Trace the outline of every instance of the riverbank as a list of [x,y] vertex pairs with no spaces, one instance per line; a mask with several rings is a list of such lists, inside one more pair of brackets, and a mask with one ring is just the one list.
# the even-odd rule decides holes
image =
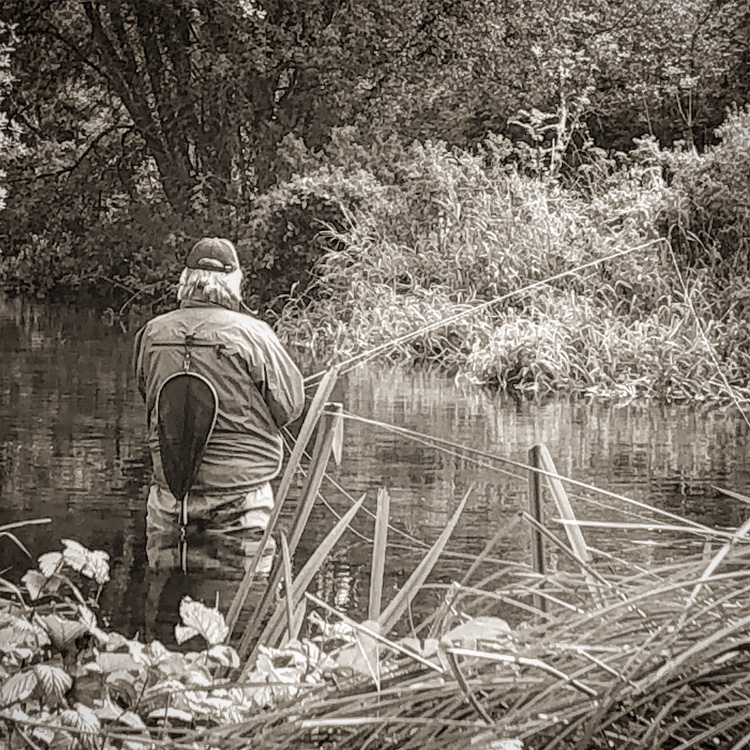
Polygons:
[[[580,164],[564,168],[555,149],[490,136],[470,152],[434,142],[360,144],[356,131],[343,129],[325,147],[314,150],[291,138],[282,149],[287,175],[253,201],[249,221],[232,231],[246,274],[246,300],[274,324],[283,340],[320,363],[366,357],[374,350],[381,359],[437,368],[471,384],[526,396],[560,393],[628,400],[645,396],[669,402],[750,400],[750,211],[745,180],[750,164],[750,110],[731,112],[717,134],[720,141],[701,154],[682,148],[662,149],[653,139],[643,139],[630,154],[607,154],[591,147],[580,154]],[[123,325],[136,307],[143,317],[170,307],[188,236],[165,231],[163,239],[127,253],[114,247],[90,269],[91,258],[48,237],[40,247],[23,246],[0,257],[0,285],[19,293],[44,296],[85,289],[106,299],[108,321]]]
[[748,242],[740,236],[741,227],[750,226],[750,212],[739,205],[730,185],[739,186],[737,144],[746,140],[750,113],[728,120],[722,144],[704,154],[660,150],[654,142],[645,141],[631,154],[609,159],[600,154],[572,179],[524,173],[508,158],[508,144],[490,142],[479,154],[456,153],[436,145],[420,147],[400,159],[412,168],[399,184],[384,184],[377,167],[369,163],[367,200],[346,203],[348,221],[336,228],[329,225],[322,233],[330,249],[315,266],[313,285],[285,305],[276,327],[286,342],[307,348],[317,359],[367,357],[370,351],[395,362],[433,366],[474,384],[523,395],[567,393],[627,400],[643,396],[668,401],[747,401],[750,396],[750,276],[747,269]]

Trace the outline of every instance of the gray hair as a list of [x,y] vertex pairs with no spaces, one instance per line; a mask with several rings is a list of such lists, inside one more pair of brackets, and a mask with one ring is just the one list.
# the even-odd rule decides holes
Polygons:
[[232,309],[237,309],[241,301],[242,270],[238,270],[228,273],[203,269],[196,269],[184,268],[180,277],[177,295],[179,301],[208,302],[216,304]]

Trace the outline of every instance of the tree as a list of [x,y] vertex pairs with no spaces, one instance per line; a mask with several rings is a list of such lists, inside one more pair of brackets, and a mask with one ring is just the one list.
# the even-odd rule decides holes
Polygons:
[[278,147],[291,135],[313,151],[325,147],[336,127],[355,126],[365,145],[394,135],[404,142],[437,138],[468,149],[492,132],[520,138],[536,126],[560,154],[579,128],[588,127],[600,146],[623,148],[649,130],[668,143],[677,136],[700,143],[721,120],[726,103],[748,97],[748,0],[476,0],[156,0],[6,0],[0,8],[0,22],[13,23],[18,44],[13,56],[14,88],[2,103],[27,152],[1,155],[12,188],[5,213],[6,240],[33,286],[50,277],[49,268],[32,269],[39,258],[60,278],[79,280],[84,267],[117,280],[159,277],[177,248],[199,233],[221,233],[240,240],[250,224],[258,198],[287,175]]
[[[158,259],[173,251],[181,236],[215,232],[240,237],[256,196],[276,181],[276,146],[291,133],[314,149],[325,143],[334,127],[356,121],[386,128],[415,116],[404,103],[415,89],[445,88],[448,77],[440,81],[439,68],[468,69],[472,48],[464,44],[488,18],[492,0],[468,3],[431,0],[353,0],[345,5],[331,0],[119,0],[19,0],[2,4],[0,18],[17,23],[19,48],[13,64],[18,84],[6,106],[10,116],[19,126],[32,158],[7,162],[15,189],[7,214],[12,242],[47,236],[46,245],[19,251],[26,261],[42,257],[54,270],[35,273],[35,284],[56,273],[77,275],[73,255],[119,279],[133,270],[132,246],[153,250]],[[406,112],[406,117],[391,117],[390,109]],[[136,275],[151,261],[139,259]],[[166,244],[158,239],[157,230],[170,236]]]
[[[5,23],[0,22],[0,106],[11,90],[12,84],[12,76],[10,72],[10,61],[15,39],[12,27]],[[0,109],[0,154],[8,153],[16,147],[15,138],[9,124],[7,116]],[[4,184],[6,173],[0,169],[0,211],[4,208],[7,195],[7,188]]]

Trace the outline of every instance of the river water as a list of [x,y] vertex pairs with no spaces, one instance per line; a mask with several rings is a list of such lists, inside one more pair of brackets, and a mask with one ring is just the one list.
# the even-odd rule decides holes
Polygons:
[[[343,458],[321,490],[326,502],[315,507],[294,564],[299,568],[352,500],[367,492],[366,507],[374,510],[379,487],[389,489],[393,527],[387,565],[385,600],[400,586],[425,552],[418,544],[433,542],[470,484],[475,483],[469,502],[432,580],[450,581],[501,527],[508,531],[494,552],[496,558],[526,562],[529,558],[528,532],[518,514],[527,504],[526,471],[484,458],[477,464],[426,444],[419,435],[432,436],[524,463],[530,445],[545,443],[562,474],[703,522],[725,526],[738,526],[748,508],[716,492],[716,485],[750,495],[750,431],[734,407],[626,405],[564,400],[521,402],[458,386],[442,375],[370,366],[344,375],[334,395],[346,411]],[[186,583],[169,565],[156,570],[146,560],[145,500],[149,469],[143,444],[144,414],[130,369],[132,333],[105,325],[99,314],[67,306],[0,299],[0,523],[49,517],[51,524],[23,528],[16,533],[33,556],[58,548],[66,537],[110,553],[113,579],[105,588],[101,606],[113,628],[169,641],[180,596],[186,592],[228,606],[242,568],[237,560],[209,550]],[[315,593],[361,619],[366,612],[373,520],[362,513],[314,582]],[[586,539],[602,550],[648,559],[665,551],[643,543],[644,533],[592,529]],[[632,521],[617,501],[592,502],[572,487],[574,505],[580,518]],[[0,537],[0,570],[7,579],[18,580],[30,563],[9,539]],[[688,538],[664,536],[672,557],[693,549]],[[398,425],[419,434],[412,436],[396,435],[381,425]]]

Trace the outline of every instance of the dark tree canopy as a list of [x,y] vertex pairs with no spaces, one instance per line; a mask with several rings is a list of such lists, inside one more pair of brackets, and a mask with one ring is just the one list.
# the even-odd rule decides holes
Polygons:
[[[678,138],[700,147],[711,140],[728,104],[748,101],[750,75],[750,10],[743,0],[579,0],[564,4],[545,0],[92,0],[6,0],[0,10],[0,24],[13,24],[12,89],[4,88],[3,108],[16,127],[23,151],[3,145],[0,156],[10,194],[4,216],[4,254],[13,258],[18,276],[34,288],[48,275],[80,281],[84,262],[93,276],[106,274],[120,281],[158,276],[187,238],[216,231],[240,240],[251,223],[257,200],[289,172],[289,161],[279,156],[289,137],[313,151],[326,145],[337,128],[352,127],[364,145],[395,137],[403,141],[438,139],[468,149],[493,132],[519,139],[551,139],[566,147],[591,134],[599,147],[629,149],[635,137],[650,133],[667,145]],[[263,256],[248,259],[257,266],[267,262]],[[40,257],[52,272],[33,265]]]

